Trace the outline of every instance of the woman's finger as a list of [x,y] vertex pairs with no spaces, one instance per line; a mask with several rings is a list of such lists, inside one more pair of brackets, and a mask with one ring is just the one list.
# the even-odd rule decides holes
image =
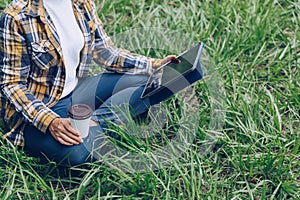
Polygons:
[[71,125],[70,121],[67,121],[69,122],[64,124],[64,128],[69,132],[76,136],[80,136],[80,133]]
[[80,137],[76,138],[75,137],[73,134],[71,134],[67,131],[63,132],[60,132],[58,137],[60,138],[65,142],[71,144],[77,144],[81,143],[81,139],[82,140]]
[[57,141],[64,145],[69,146],[75,145],[73,144],[65,141],[61,138],[59,137],[58,136]]
[[176,59],[176,55],[171,55],[167,56],[164,60],[163,58],[162,64],[165,64],[173,59]]
[[82,140],[78,131],[72,127],[72,126],[69,119],[63,119],[61,125],[58,130],[61,134],[61,138],[62,137],[64,141],[74,144],[78,144],[82,142]]
[[65,134],[70,138],[74,140],[79,143],[82,143],[83,142],[81,136],[80,138],[80,133],[75,129],[72,127],[71,123],[66,123],[65,125],[64,123],[65,132],[66,130]]
[[58,118],[57,120],[53,122],[52,126],[50,126],[50,131],[53,137],[62,144],[70,146],[71,145],[78,144],[82,142],[82,140],[80,137],[78,132],[72,128],[71,124],[69,119]]

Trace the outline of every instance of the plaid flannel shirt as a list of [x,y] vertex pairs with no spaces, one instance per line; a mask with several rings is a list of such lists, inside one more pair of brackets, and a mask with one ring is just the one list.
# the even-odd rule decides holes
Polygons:
[[[0,85],[1,89],[0,98],[0,106],[1,116],[11,130],[2,137],[9,139],[13,144],[23,146],[24,142],[23,131],[26,123],[31,123],[42,132],[46,133],[49,126],[53,119],[60,117],[49,108],[57,103],[60,98],[64,87],[65,75],[64,61],[58,35],[54,25],[43,5],[42,0],[14,0],[3,12],[0,19]],[[92,0],[73,0],[73,8],[75,16],[80,28],[83,32],[85,44],[81,52],[79,65],[77,69],[77,77],[83,77],[88,75],[90,65],[92,60],[109,70],[122,73],[137,74],[149,74],[152,68],[157,67],[161,65],[161,60],[153,59],[130,53],[126,51],[115,47],[110,39],[103,30],[102,22],[98,17],[95,5]]]

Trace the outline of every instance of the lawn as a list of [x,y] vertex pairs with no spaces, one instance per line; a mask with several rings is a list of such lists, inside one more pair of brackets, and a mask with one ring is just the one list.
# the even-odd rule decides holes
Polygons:
[[[23,151],[0,139],[0,199],[225,199],[300,199],[300,38],[300,1],[294,0],[255,0],[243,1],[229,0],[221,1],[199,0],[177,0],[173,1],[161,0],[135,0],[131,1],[117,0],[97,0],[98,12],[106,31],[115,41],[116,45],[147,56],[162,57],[171,54],[177,54],[198,41],[205,42],[206,50],[203,59],[206,76],[187,90],[164,103],[166,121],[165,130],[141,137],[132,133],[140,130],[134,122],[129,123],[131,127],[124,128],[110,127],[121,137],[121,141],[114,141],[123,149],[137,157],[169,145],[168,151],[160,153],[158,163],[155,157],[148,156],[144,161],[137,164],[130,158],[123,156],[109,160],[99,158],[99,162],[65,169],[52,162],[46,162],[25,155]],[[1,0],[0,7],[2,10],[9,1]],[[91,73],[98,73],[98,68],[94,66]],[[186,98],[192,91],[193,96],[192,100]],[[183,147],[181,142],[186,140],[188,145]],[[188,109],[196,103],[197,108]]]

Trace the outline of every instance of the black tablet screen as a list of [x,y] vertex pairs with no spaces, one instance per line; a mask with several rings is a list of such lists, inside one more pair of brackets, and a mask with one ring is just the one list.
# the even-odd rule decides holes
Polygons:
[[196,59],[200,60],[199,59],[199,54],[200,54],[203,47],[201,43],[199,43],[187,51],[183,53],[176,58],[180,60],[180,63],[170,62],[166,64],[161,67],[151,75],[145,87],[144,91],[142,95],[142,98],[157,90],[162,86],[167,86],[167,85],[172,83],[172,81],[183,75],[185,73],[195,68]]

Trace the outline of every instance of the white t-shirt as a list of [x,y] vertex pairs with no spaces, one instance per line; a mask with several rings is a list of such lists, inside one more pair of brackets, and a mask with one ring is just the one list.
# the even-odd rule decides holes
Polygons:
[[79,64],[80,60],[80,53],[84,45],[84,39],[83,34],[76,20],[73,9],[72,0],[44,0],[44,6],[49,14],[56,28],[59,37],[63,55],[64,59],[65,68],[66,74],[65,83],[61,98],[65,97],[73,91],[76,86],[78,82],[78,78],[76,76],[76,70]]

